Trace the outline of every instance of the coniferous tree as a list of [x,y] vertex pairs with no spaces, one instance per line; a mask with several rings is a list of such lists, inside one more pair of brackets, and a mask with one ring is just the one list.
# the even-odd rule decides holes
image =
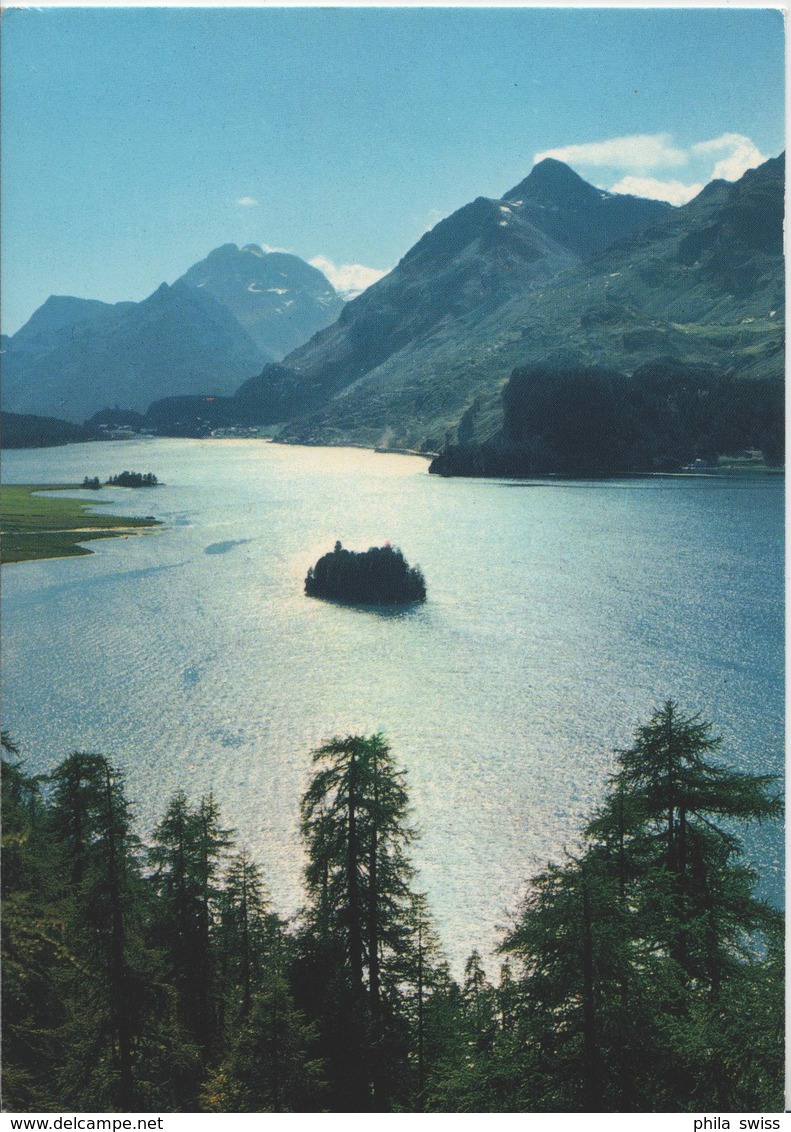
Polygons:
[[218,921],[216,933],[217,968],[223,1027],[222,1056],[217,1066],[210,1071],[202,1092],[202,1105],[209,1111],[244,1112],[276,1112],[315,1111],[320,1103],[322,1082],[320,1066],[308,1052],[317,1035],[295,1007],[288,980],[291,946],[282,921],[271,911],[258,868],[244,850],[233,857],[229,863],[218,900]]
[[197,808],[191,809],[183,792],[177,792],[154,833],[154,844],[147,855],[153,868],[152,882],[156,897],[152,940],[163,950],[175,990],[179,1020],[201,1051],[204,1062],[210,1058],[218,1033],[219,1011],[215,973],[214,939],[219,895],[218,879],[222,855],[230,844],[230,833],[220,827],[218,807],[211,796],[203,798]]
[[496,1016],[495,993],[484,969],[480,954],[476,948],[468,958],[465,964],[462,988],[462,999],[468,1020],[469,1040],[472,1049],[480,1053],[491,1047]]
[[492,1059],[497,1024],[495,991],[485,971],[480,953],[476,948],[471,953],[465,963],[460,991],[457,1023],[461,1040],[457,1048],[457,1060],[453,1074],[446,1086],[446,1099],[453,1107],[463,1111],[490,1110],[489,1092],[493,1075]]
[[414,835],[407,825],[407,795],[403,780],[381,735],[334,739],[314,753],[316,772],[302,801],[302,829],[308,845],[307,885],[309,898],[297,971],[302,988],[312,987],[311,997],[322,1027],[322,1050],[341,1104],[349,1111],[386,1110],[393,1090],[393,1078],[407,1059],[408,1034],[400,1002],[402,961],[410,946],[411,867],[405,852]]
[[[653,1014],[664,1021],[659,1041],[669,1053],[661,1061],[665,1075],[656,1085],[668,1104],[694,1105],[702,1074],[708,1073],[710,1096],[716,1075],[713,1062],[706,1071],[698,1049],[687,1038],[700,1030],[701,1011],[728,1011],[727,998],[734,984],[753,968],[767,932],[771,933],[775,914],[755,895],[756,873],[742,861],[743,851],[735,823],[776,818],[783,808],[770,776],[740,773],[714,760],[722,739],[712,735],[712,727],[697,716],[685,717],[670,699],[636,733],[634,746],[617,754],[618,766],[606,804],[586,830],[598,858],[618,856],[619,885],[627,894],[626,912],[631,920],[629,936],[662,957],[662,964],[653,962]],[[623,1001],[631,1013],[635,996],[626,990]],[[724,1077],[714,1092],[726,1089]]]
[[460,988],[446,965],[441,964],[434,970],[432,991],[424,1005],[423,1045],[424,1049],[425,1081],[423,1092],[416,1097],[420,1111],[439,1112],[481,1110],[478,1104],[469,1105],[466,1100],[475,1089],[467,1090],[467,1063],[468,1049],[464,1007]]
[[95,1107],[131,1111],[135,1107],[132,1043],[136,1021],[132,974],[129,959],[129,924],[136,846],[120,776],[102,755],[76,752],[59,765],[51,776],[53,794],[49,818],[58,849],[59,872],[68,926],[68,938],[77,960],[73,976],[68,979],[70,1016],[65,1025],[69,1054],[64,1061],[61,1083],[63,1097],[90,1096]]
[[52,883],[53,846],[48,834],[40,780],[24,771],[17,746],[7,733],[2,732],[2,792],[2,905],[3,1047],[2,1074],[4,1106],[12,1111],[48,1111],[57,1104],[54,1080],[63,1052],[57,1030],[66,1016],[58,977],[74,963],[67,946],[56,890]]
[[217,921],[215,943],[218,991],[221,1013],[221,1029],[233,1032],[249,1015],[254,996],[265,986],[273,968],[274,956],[281,950],[282,936],[285,926],[272,910],[262,881],[260,868],[251,860],[247,850],[242,850],[229,860],[217,901]]
[[258,989],[252,992],[248,1009],[235,1028],[227,1032],[224,1055],[218,1066],[210,1072],[202,1093],[202,1103],[205,1110],[219,1112],[314,1112],[323,1109],[323,1077],[321,1064],[310,1053],[316,1039],[315,1031],[295,1005],[287,979],[276,951],[271,955]]
[[398,981],[401,1010],[409,1031],[409,1074],[402,1079],[399,1094],[415,1111],[425,1111],[430,1089],[429,1083],[435,1066],[444,1054],[446,1038],[453,1028],[449,1025],[447,1035],[440,1021],[448,1015],[441,1005],[455,987],[430,915],[427,898],[424,894],[413,894],[408,918],[409,944],[400,959]]
[[[743,930],[757,928],[763,912],[753,894],[755,874],[739,862],[742,852],[739,838],[725,822],[761,820],[778,816],[782,806],[778,795],[770,793],[771,776],[740,773],[707,760],[721,745],[721,738],[711,736],[712,725],[681,716],[674,701],[667,701],[637,733],[635,746],[618,754],[619,769],[613,779],[614,790],[601,814],[589,825],[588,836],[610,846],[616,833],[627,840],[626,852],[655,891],[652,897],[643,883],[643,912],[654,913],[654,928],[661,934],[682,980],[704,980],[715,998],[728,965],[728,951]],[[629,799],[630,818],[625,827],[622,815],[624,793]]]
[[519,974],[515,1030],[519,1040],[511,1046],[515,1054],[514,1085],[521,1107],[540,1111],[618,1111],[618,1104],[613,1102],[609,1063],[604,1051],[629,1040],[629,1029],[621,1009],[619,993],[626,959],[622,950],[615,885],[587,857],[549,868],[532,881],[517,924],[504,941],[503,949],[515,958]]
[[[535,878],[519,919],[503,946],[519,962],[519,1036],[513,1059],[522,1106],[545,1110],[666,1111],[719,1106],[724,1097],[734,1094],[724,1060],[716,1055],[723,1030],[733,1034],[743,995],[772,996],[767,954],[777,954],[775,915],[755,894],[755,874],[740,861],[741,844],[734,830],[735,821],[771,819],[781,811],[769,777],[742,774],[710,760],[721,743],[698,717],[685,718],[670,700],[637,732],[634,747],[620,753],[610,795],[587,829],[582,855]],[[754,1083],[767,1095],[770,1057]],[[778,1004],[763,1013],[777,1030]]]

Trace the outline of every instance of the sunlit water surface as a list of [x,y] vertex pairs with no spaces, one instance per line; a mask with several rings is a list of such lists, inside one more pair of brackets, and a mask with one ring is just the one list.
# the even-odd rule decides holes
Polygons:
[[[91,557],[14,565],[3,569],[3,724],[21,744],[29,769],[44,772],[74,749],[105,752],[122,769],[142,830],[148,833],[174,791],[215,792],[226,820],[261,861],[276,908],[291,915],[301,904],[299,800],[311,773],[311,750],[334,735],[384,731],[408,777],[414,824],[422,834],[412,854],[448,953],[457,964],[474,946],[490,952],[534,871],[572,845],[585,818],[603,795],[615,748],[629,746],[634,729],[667,697],[717,723],[727,760],[747,771],[781,774],[783,739],[783,487],[776,479],[649,479],[597,482],[447,481],[428,476],[425,460],[360,451],[294,448],[253,441],[151,440],[4,453],[6,482],[75,482],[124,470],[153,471],[167,486],[147,491],[105,489],[82,497],[109,500],[117,514],[153,514],[166,525],[155,534],[93,543]],[[306,598],[301,589],[307,568],[339,538],[352,549],[390,541],[424,569],[429,595],[425,605],[394,615],[348,608]],[[782,900],[782,836],[776,825],[750,834],[749,849],[769,898]]]

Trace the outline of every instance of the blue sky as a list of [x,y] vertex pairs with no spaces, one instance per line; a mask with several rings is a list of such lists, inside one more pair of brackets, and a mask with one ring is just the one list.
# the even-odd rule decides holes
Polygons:
[[4,11],[2,40],[3,330],[12,334],[52,292],[106,300],[141,299],[223,243],[259,243],[317,261],[340,286],[359,288],[393,265],[428,227],[478,195],[499,197],[527,174],[538,156],[559,156],[596,185],[683,202],[715,175],[735,179],[744,169],[783,150],[783,29],[780,11],[755,9],[567,9],[559,8],[16,9]]

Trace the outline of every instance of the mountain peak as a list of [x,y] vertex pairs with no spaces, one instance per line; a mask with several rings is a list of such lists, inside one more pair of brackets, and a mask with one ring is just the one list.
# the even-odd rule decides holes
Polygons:
[[218,263],[234,261],[240,255],[240,248],[234,243],[227,243],[217,247],[211,251],[204,262]]
[[528,176],[501,199],[511,208],[540,228],[559,243],[584,259],[591,258],[611,244],[652,223],[673,209],[669,204],[606,191],[587,182],[566,164],[553,158],[546,158],[536,164]]
[[565,163],[557,159],[549,157],[537,162],[526,179],[530,183],[539,185],[566,184],[572,184],[576,185],[583,184],[587,187],[591,187],[581,176]]
[[116,309],[113,305],[104,302],[64,295],[50,295],[13,337],[17,346],[42,334],[50,334],[79,325],[88,325],[99,321]]
[[320,271],[297,256],[289,253],[267,251],[255,242],[238,247],[234,242],[217,247],[203,260],[193,265],[178,282],[201,294],[210,295],[229,311],[260,348],[270,357],[281,357],[306,341],[317,331],[324,328],[340,314],[343,303],[328,280]]
[[566,204],[584,200],[588,202],[593,196],[603,199],[602,192],[587,182],[566,164],[553,158],[546,158],[536,164],[525,179],[503,196],[507,200],[527,199],[543,203]]

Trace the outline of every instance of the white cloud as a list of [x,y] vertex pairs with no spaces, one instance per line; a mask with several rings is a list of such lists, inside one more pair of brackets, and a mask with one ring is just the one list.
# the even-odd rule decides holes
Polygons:
[[245,207],[255,207],[259,205],[259,201],[249,196],[243,196],[237,199],[236,204]]
[[648,199],[664,201],[678,206],[686,203],[701,192],[704,187],[703,183],[686,184],[678,180],[663,181],[655,178],[628,175],[608,188],[610,192],[637,196]]
[[448,216],[447,212],[432,207],[428,212],[425,222],[425,226],[424,231],[429,231],[442,220]]
[[702,156],[724,152],[724,156],[715,164],[712,174],[712,179],[738,180],[748,169],[755,168],[768,159],[749,137],[734,133],[725,133],[718,137],[693,145],[692,153]]
[[[732,132],[726,132],[717,137],[681,147],[670,132],[627,136],[554,148],[535,154],[535,163],[549,157],[567,162],[586,174],[588,169],[602,168],[609,171],[614,181],[603,186],[614,192],[667,201],[675,205],[684,204],[698,194],[707,183],[714,179],[737,180],[749,169],[761,164],[768,159],[748,136]],[[677,177],[650,176],[651,171],[677,170]]]
[[688,161],[688,153],[673,144],[672,134],[661,133],[619,137],[601,141],[554,148],[534,155],[534,163],[547,158],[553,158],[575,165],[615,168],[621,167],[642,170],[683,166]]
[[325,256],[319,255],[309,260],[310,264],[323,272],[338,292],[346,299],[355,297],[385,275],[387,271],[356,264],[336,264]]

